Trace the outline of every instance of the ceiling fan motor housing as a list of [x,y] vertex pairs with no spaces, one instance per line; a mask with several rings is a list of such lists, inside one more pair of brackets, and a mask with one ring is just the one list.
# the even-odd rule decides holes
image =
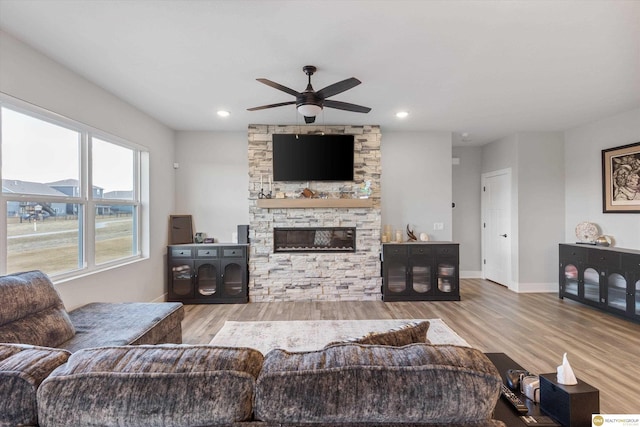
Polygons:
[[302,105],[316,105],[322,109],[322,98],[318,97],[315,92],[311,91],[305,91],[299,94],[301,95],[296,97],[296,107],[300,107]]

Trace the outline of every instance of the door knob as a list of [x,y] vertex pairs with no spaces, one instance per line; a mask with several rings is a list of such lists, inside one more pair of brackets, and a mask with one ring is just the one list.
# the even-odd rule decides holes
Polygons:
[[506,238],[507,236],[506,232],[505,234],[502,234],[501,236]]

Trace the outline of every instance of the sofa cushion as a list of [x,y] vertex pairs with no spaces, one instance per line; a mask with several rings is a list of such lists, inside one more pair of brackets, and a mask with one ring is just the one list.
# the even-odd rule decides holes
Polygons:
[[413,344],[401,347],[349,344],[341,344],[316,351],[296,353],[278,349],[267,352],[262,370],[257,380],[254,412],[256,419],[269,422],[306,422],[325,423],[344,422],[379,423],[465,423],[489,420],[499,395],[501,379],[493,364],[482,352],[472,348],[443,345]]
[[37,413],[36,392],[39,385],[53,370],[67,361],[70,353],[63,350],[20,344],[0,344],[0,400],[0,426],[37,425]]
[[41,385],[38,391],[38,406],[39,422],[42,427],[75,425],[90,426],[194,426],[238,422],[251,418],[255,381],[262,366],[263,356],[258,350],[244,348],[227,348],[208,346],[164,345],[156,346],[142,345],[140,346],[108,347],[80,350],[70,357],[68,363],[55,370]]
[[414,343],[429,343],[427,336],[428,329],[430,324],[427,320],[420,322],[411,322],[397,328],[382,332],[372,332],[364,336],[330,343],[327,346],[344,343],[379,345],[402,346]]
[[30,271],[0,277],[0,332],[0,342],[30,344],[39,346],[56,347],[74,336],[75,330],[71,322],[57,291],[47,276],[39,271]]
[[184,317],[184,309],[182,303],[174,302],[170,303],[91,303],[71,311],[69,315],[75,327],[76,333],[73,338],[58,346],[74,352],[80,349],[101,346],[117,346],[147,344],[173,343],[177,344],[181,343],[181,322]]

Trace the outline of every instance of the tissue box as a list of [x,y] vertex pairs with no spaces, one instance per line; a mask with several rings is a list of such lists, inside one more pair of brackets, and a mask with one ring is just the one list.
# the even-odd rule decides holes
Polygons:
[[577,385],[568,385],[558,384],[556,380],[556,373],[540,374],[540,408],[546,413],[559,422],[565,427],[579,427],[591,425],[591,415],[599,413],[599,390],[579,379]]

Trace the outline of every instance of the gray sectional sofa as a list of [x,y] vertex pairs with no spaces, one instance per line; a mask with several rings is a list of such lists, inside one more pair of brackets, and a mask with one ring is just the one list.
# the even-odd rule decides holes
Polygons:
[[72,352],[84,348],[108,345],[128,345],[174,343],[182,343],[181,321],[185,318],[182,303],[92,303],[67,312],[57,291],[47,275],[39,271],[30,271],[0,277],[0,343],[17,343],[66,349]]
[[[255,349],[173,344],[153,345],[107,345],[83,348],[73,352],[59,348],[12,343],[0,344],[0,425],[38,425],[42,427],[80,426],[226,426],[291,427],[295,426],[470,427],[504,427],[503,423],[492,419],[492,412],[499,397],[501,378],[495,367],[483,353],[473,348],[430,344],[422,342],[398,346],[349,342],[331,344],[321,350],[304,352],[273,350],[264,355]],[[423,335],[424,325],[415,327]],[[0,316],[0,332],[5,324]]]
[[30,271],[0,277],[0,344],[0,363],[0,426],[35,425],[37,420],[35,392],[43,379],[55,368],[66,361],[71,353],[84,348],[104,346],[175,343],[182,343],[181,321],[185,318],[182,303],[92,303],[67,312],[57,291],[47,276],[39,271]]

